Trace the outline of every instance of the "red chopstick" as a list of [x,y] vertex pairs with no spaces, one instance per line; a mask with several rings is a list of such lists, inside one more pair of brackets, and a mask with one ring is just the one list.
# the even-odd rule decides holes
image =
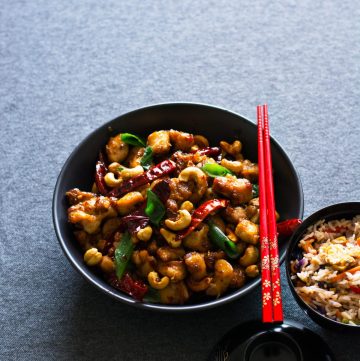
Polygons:
[[260,244],[261,268],[262,290],[262,318],[263,322],[273,322],[272,292],[271,281],[270,260],[267,221],[267,208],[265,175],[264,164],[265,166],[264,157],[263,128],[262,106],[257,106],[258,141],[258,155],[259,177],[259,191],[260,213]]
[[[272,169],[270,135],[268,113],[267,105],[257,106],[258,120],[258,128],[259,128],[259,119],[262,120],[261,114],[263,111],[263,125],[261,121],[261,131],[258,129],[259,167],[259,184],[260,206],[260,230],[261,248],[262,270],[263,304],[263,322],[283,322],[283,316],[280,278],[279,257],[277,235],[276,225],[275,208],[274,191]],[[271,303],[271,312],[272,320],[268,321],[269,317],[268,304]],[[266,246],[267,250],[262,251]],[[264,235],[268,237],[264,240]],[[270,291],[270,297],[267,292]],[[270,263],[268,256],[270,256]]]

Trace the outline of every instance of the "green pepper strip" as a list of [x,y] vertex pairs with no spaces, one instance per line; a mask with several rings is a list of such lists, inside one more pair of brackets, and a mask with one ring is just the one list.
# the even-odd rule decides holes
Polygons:
[[228,174],[233,175],[235,174],[226,168],[218,164],[212,163],[206,163],[201,169],[209,176],[212,177],[225,176]]
[[223,250],[230,258],[234,259],[238,257],[240,255],[235,244],[215,225],[213,221],[209,220],[208,224],[209,226],[209,237],[213,244]]
[[145,147],[146,145],[145,141],[141,138],[133,134],[129,133],[122,133],[121,136],[121,140],[127,144],[129,144],[135,146]]
[[140,165],[146,170],[147,170],[150,168],[153,158],[153,152],[151,147],[149,146],[147,147],[146,147],[143,155],[140,161]]
[[149,217],[150,221],[157,226],[159,226],[159,224],[163,217],[165,216],[166,210],[163,204],[159,198],[155,193],[148,189],[147,194],[147,202],[145,210],[145,214]]
[[122,278],[125,271],[129,262],[134,249],[134,245],[131,239],[129,232],[126,232],[122,237],[120,244],[118,246],[115,251],[115,255],[116,275],[118,279]]

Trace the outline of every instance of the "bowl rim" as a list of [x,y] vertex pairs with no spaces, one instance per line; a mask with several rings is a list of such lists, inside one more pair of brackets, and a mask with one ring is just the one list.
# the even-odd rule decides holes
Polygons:
[[[285,263],[286,277],[291,291],[295,299],[305,313],[309,312],[310,318],[313,315],[321,320],[321,323],[328,323],[335,327],[340,328],[358,330],[360,331],[360,326],[356,325],[346,324],[336,320],[334,320],[322,314],[307,304],[297,293],[291,279],[291,272],[290,267],[291,255],[298,242],[309,226],[322,219],[324,219],[328,216],[321,215],[325,211],[330,218],[332,213],[336,213],[337,209],[342,207],[354,205],[360,206],[360,201],[350,201],[348,202],[343,202],[331,204],[316,211],[307,217],[293,234],[290,238],[286,252]],[[338,211],[339,217],[347,211],[344,210],[342,211]]]
[[[204,103],[190,102],[176,102],[169,102],[153,104],[131,110],[120,115],[102,124],[93,130],[84,138],[80,141],[67,158],[62,167],[57,179],[53,193],[52,206],[52,217],[55,233],[63,251],[72,266],[90,283],[104,293],[117,300],[129,305],[142,309],[153,310],[165,312],[190,312],[210,309],[230,302],[253,291],[261,282],[260,276],[252,283],[224,297],[198,304],[184,305],[166,305],[141,302],[135,300],[115,289],[109,285],[108,289],[95,280],[93,276],[90,276],[83,271],[75,258],[71,254],[61,233],[57,209],[58,205],[58,198],[60,183],[63,178],[68,165],[76,155],[79,148],[91,137],[102,128],[107,127],[116,120],[129,116],[138,112],[149,110],[155,108],[167,107],[188,106],[201,108],[225,112],[240,119],[251,126],[256,126],[256,124],[240,114],[221,107]],[[286,160],[292,172],[295,176],[296,185],[299,190],[299,218],[303,218],[304,210],[304,193],[300,177],[289,156],[277,140],[271,135],[271,142],[278,150]],[[286,254],[286,246],[280,257],[280,264],[284,261]]]

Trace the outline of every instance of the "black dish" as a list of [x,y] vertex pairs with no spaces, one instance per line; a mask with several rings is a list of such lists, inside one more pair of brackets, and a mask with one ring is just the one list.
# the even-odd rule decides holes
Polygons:
[[209,356],[208,361],[309,361],[334,361],[335,359],[327,344],[322,339],[322,338],[307,328],[290,320],[282,324],[265,324],[260,321],[250,321],[236,327],[226,334],[215,347]]
[[360,332],[360,326],[345,324],[329,318],[307,305],[296,292],[291,278],[290,261],[296,259],[301,256],[302,250],[297,246],[303,235],[306,231],[308,227],[322,219],[326,221],[345,218],[346,219],[352,219],[355,215],[360,214],[360,202],[350,202],[346,203],[342,203],[331,205],[316,212],[310,216],[299,226],[290,239],[285,261],[287,278],[291,291],[295,299],[304,312],[309,316],[317,323],[325,328],[329,328],[335,330],[342,331],[347,330]]
[[[67,223],[67,203],[65,197],[65,191],[75,187],[85,190],[91,189],[98,152],[105,144],[110,136],[117,132],[124,131],[142,135],[146,135],[156,130],[172,128],[206,136],[212,144],[224,139],[231,140],[237,137],[242,141],[245,155],[250,160],[257,161],[257,128],[253,123],[238,114],[219,108],[207,105],[187,103],[173,103],[156,105],[139,109],[123,115],[105,124],[93,132],[78,145],[64,164],[60,174],[55,188],[53,200],[53,219],[55,231],[62,248],[72,265],[92,284],[105,293],[120,301],[146,309],[153,309],[165,311],[182,311],[206,309],[229,302],[246,294],[260,284],[260,278],[253,280],[237,291],[225,295],[221,298],[201,303],[178,306],[171,306],[137,302],[133,299],[108,285],[98,274],[84,264],[81,252],[74,239],[71,226]],[[272,138],[272,149],[277,209],[283,219],[294,218],[302,218],[303,212],[303,193],[299,178],[289,158],[278,143]],[[281,262],[285,256],[285,244],[281,244],[280,250]]]

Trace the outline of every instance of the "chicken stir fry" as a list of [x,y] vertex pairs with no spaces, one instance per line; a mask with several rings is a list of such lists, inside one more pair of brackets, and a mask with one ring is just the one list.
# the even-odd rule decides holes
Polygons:
[[138,300],[168,304],[182,304],[212,298],[217,298],[232,290],[241,288],[247,281],[259,275],[259,207],[257,188],[258,166],[242,156],[242,144],[238,139],[231,143],[221,141],[218,147],[209,147],[209,142],[203,135],[194,135],[175,130],[160,130],[150,134],[146,140],[129,133],[121,133],[110,138],[96,165],[95,179],[91,192],[72,189],[66,193],[69,202],[68,221],[74,225],[74,235],[84,252],[84,262],[90,267],[98,267],[109,284]]

